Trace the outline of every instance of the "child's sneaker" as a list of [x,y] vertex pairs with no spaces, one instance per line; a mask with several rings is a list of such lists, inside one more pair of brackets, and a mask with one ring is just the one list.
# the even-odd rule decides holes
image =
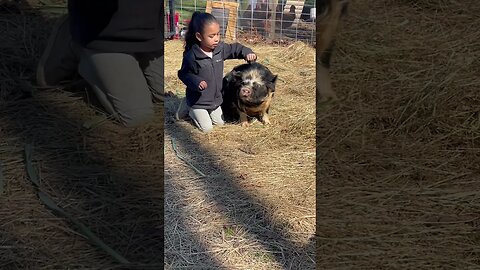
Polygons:
[[189,110],[189,108],[186,102],[186,98],[182,98],[176,111],[175,116],[176,120],[179,120],[184,119],[188,116]]

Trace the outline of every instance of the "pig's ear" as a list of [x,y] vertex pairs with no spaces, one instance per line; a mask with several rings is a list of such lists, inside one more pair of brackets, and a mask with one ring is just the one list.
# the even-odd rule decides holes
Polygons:
[[272,84],[275,84],[277,80],[278,75],[274,75],[271,81]]
[[240,73],[240,72],[233,70],[231,72],[227,73],[227,74],[224,78],[227,82],[231,82],[236,79],[241,78]]
[[242,76],[241,72],[239,71],[237,71],[233,70],[232,73],[233,77],[237,78],[241,78]]
[[274,75],[271,80],[267,83],[267,87],[273,92],[275,91],[275,87],[278,75]]

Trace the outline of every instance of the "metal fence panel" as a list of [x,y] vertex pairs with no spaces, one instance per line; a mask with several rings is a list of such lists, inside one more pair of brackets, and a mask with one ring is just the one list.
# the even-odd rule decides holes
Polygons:
[[[315,44],[315,19],[316,1],[310,0],[240,0],[226,1],[213,1],[211,2],[228,3],[238,3],[237,18],[234,28],[236,38],[256,36],[262,38],[274,41],[302,41],[311,44]],[[166,28],[174,38],[180,38],[186,29],[192,13],[196,11],[206,12],[207,0],[170,0],[167,9]],[[229,14],[230,10],[227,8],[222,9],[214,8],[211,12],[219,21],[222,30],[221,34],[225,35],[225,29],[229,20]],[[177,15],[177,19],[171,28],[168,20],[172,9]]]

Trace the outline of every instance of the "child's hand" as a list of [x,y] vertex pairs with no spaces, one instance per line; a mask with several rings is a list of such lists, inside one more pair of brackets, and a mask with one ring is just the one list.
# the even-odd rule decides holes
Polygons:
[[201,81],[199,85],[199,89],[202,90],[206,89],[208,86],[206,82],[207,81]]
[[257,58],[256,54],[252,53],[251,53],[247,55],[245,60],[248,62],[254,62]]

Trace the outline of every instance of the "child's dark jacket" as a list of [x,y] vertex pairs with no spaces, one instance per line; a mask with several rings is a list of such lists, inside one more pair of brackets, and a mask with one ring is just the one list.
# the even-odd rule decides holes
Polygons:
[[[228,44],[221,41],[213,52],[212,59],[202,52],[199,46],[196,43],[184,56],[181,68],[178,72],[179,79],[187,86],[186,93],[187,104],[191,107],[197,109],[215,109],[222,104],[223,100],[222,95],[222,87],[224,63],[224,59],[245,59],[247,54],[254,53],[251,49],[238,43]],[[208,87],[203,90],[199,90],[199,85],[202,80],[207,82]]]

